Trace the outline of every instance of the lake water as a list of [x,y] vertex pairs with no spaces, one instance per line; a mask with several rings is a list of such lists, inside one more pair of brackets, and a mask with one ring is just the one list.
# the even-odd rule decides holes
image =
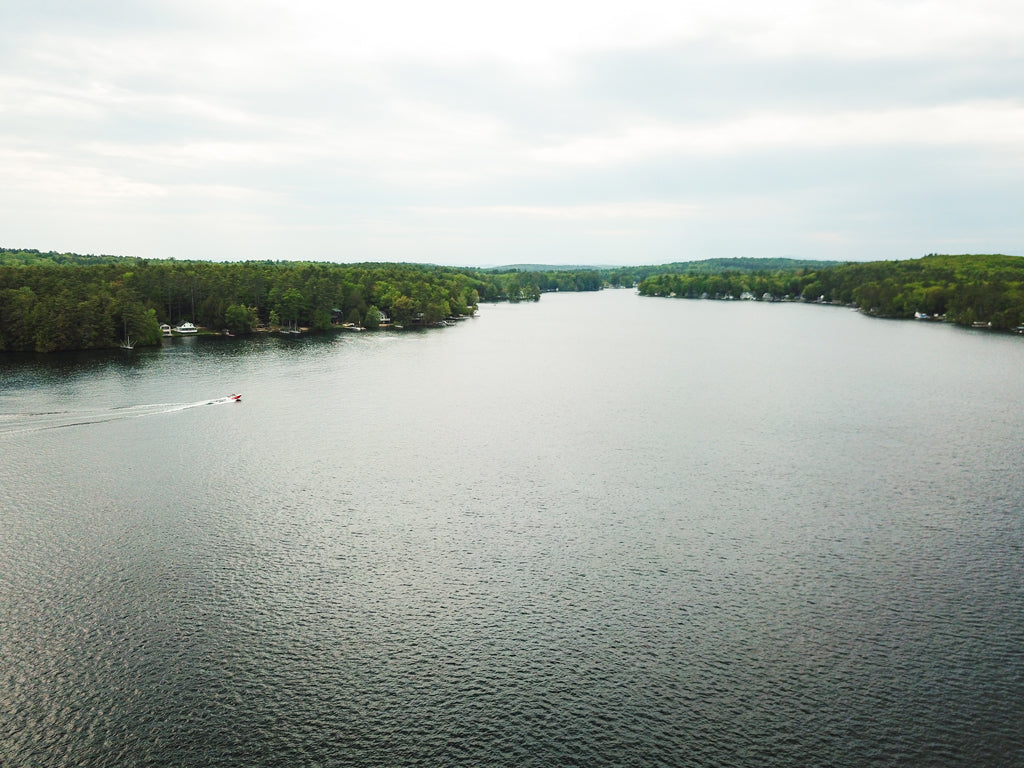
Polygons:
[[[175,339],[158,350],[0,359],[0,762],[1,766],[1020,766],[1024,754],[1024,339],[922,323],[880,321],[835,307],[647,299],[622,291],[544,296],[539,304],[483,305],[479,317],[432,332],[348,334],[322,338]],[[239,404],[206,404],[233,391],[244,394]]]

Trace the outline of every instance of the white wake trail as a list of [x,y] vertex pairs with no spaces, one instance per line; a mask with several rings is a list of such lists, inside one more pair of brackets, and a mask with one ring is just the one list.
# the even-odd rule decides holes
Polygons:
[[107,409],[87,409],[75,411],[61,410],[6,414],[0,414],[0,435],[26,433],[80,426],[172,413],[209,405],[221,405],[236,402],[231,396],[184,403],[156,403],[114,407]]

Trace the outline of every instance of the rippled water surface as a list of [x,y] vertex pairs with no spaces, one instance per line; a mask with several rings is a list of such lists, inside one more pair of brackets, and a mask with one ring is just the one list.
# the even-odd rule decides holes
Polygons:
[[[539,304],[483,306],[478,318],[432,332],[356,334],[322,338],[176,339],[161,350],[0,359],[0,766],[569,766],[1022,765],[1024,756],[1024,340],[940,326],[873,320],[839,308],[643,299],[625,290],[544,297]],[[244,393],[239,405],[215,402],[230,392]]]

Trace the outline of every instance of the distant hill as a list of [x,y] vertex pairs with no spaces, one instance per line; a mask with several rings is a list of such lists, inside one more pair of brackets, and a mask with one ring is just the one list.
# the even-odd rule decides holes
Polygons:
[[565,272],[588,271],[598,272],[607,270],[621,268],[618,266],[612,266],[606,265],[602,266],[592,265],[557,265],[535,264],[514,264],[485,268],[485,271],[498,272],[498,273],[514,271],[525,272]]
[[[610,265],[567,265],[523,263],[484,268],[479,271],[497,273],[520,272],[527,273],[596,272],[605,275],[617,272],[626,272],[643,276],[663,273],[716,274],[729,271],[740,272],[754,272],[805,269],[818,269],[837,265],[842,262],[791,259],[787,258],[729,258],[679,262],[657,265],[632,266]],[[138,260],[138,257],[68,253],[0,247],[0,264],[31,265],[81,265],[121,263]],[[416,266],[432,266],[424,263]],[[290,263],[277,261],[268,263]]]
[[647,274],[652,274],[665,272],[682,273],[718,274],[726,271],[749,272],[807,269],[818,269],[837,265],[845,262],[817,260],[803,260],[787,258],[771,258],[737,257],[700,260],[653,265],[628,266],[618,265],[563,265],[541,264],[516,264],[487,268],[486,271],[501,272],[515,271],[524,272],[567,272],[590,271],[605,273],[620,271],[637,271]]

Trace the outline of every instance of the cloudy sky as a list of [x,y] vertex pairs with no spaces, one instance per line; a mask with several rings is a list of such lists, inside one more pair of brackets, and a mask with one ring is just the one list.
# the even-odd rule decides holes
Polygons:
[[853,260],[915,258],[930,252],[1024,254],[1024,5],[1018,0],[714,0],[525,0],[502,4],[468,0],[31,0],[0,0],[0,246],[165,258],[431,262],[450,265],[494,265],[514,263],[637,264],[741,256]]

